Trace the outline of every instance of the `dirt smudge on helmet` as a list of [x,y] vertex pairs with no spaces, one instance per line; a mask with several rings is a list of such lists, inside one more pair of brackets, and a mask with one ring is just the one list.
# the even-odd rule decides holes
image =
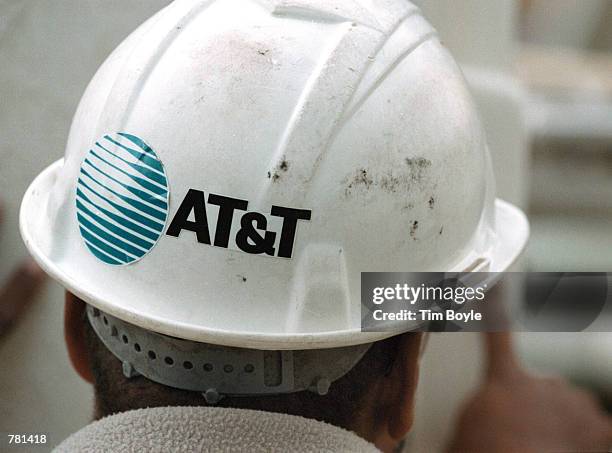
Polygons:
[[284,157],[283,157],[273,170],[269,171],[267,175],[268,179],[272,179],[273,182],[278,182],[282,174],[288,172],[290,167],[289,161]]
[[419,221],[416,221],[416,220],[412,222],[410,229],[410,236],[411,236],[413,240],[417,240],[417,239],[416,235],[419,227]]
[[[401,193],[405,193],[416,188],[420,192],[424,191],[426,187],[427,177],[428,171],[432,165],[431,160],[421,157],[414,158],[405,158],[405,165],[397,165],[381,171],[377,171],[370,169],[360,168],[345,177],[342,182],[345,188],[345,196],[349,197],[360,192],[367,191],[378,188],[390,194]],[[436,201],[431,202],[432,196],[429,202],[432,209]]]

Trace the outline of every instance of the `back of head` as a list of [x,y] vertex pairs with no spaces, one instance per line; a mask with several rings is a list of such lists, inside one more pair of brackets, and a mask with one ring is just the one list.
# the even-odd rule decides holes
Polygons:
[[[352,431],[360,421],[360,412],[369,409],[380,390],[379,386],[385,385],[384,380],[389,377],[397,355],[401,337],[396,336],[374,343],[348,373],[332,383],[325,394],[319,394],[314,388],[287,394],[225,396],[213,405],[220,407],[250,409],[296,415],[326,422]],[[210,405],[202,391],[185,390],[158,383],[136,373],[126,376],[122,361],[108,349],[92,327],[87,317],[82,318],[87,348],[94,376],[97,411],[97,417],[140,408],[170,406],[199,406]],[[212,363],[189,363],[187,371],[194,367],[208,368]],[[148,355],[151,350],[138,343],[143,355]],[[118,332],[117,342],[123,342],[123,333]],[[172,365],[185,369],[185,363],[176,363]],[[418,334],[413,334],[412,342],[418,342]],[[163,362],[167,357],[155,356],[158,361]],[[244,371],[233,368],[231,373],[240,373]],[[129,347],[134,348],[135,344],[128,338]],[[199,345],[205,348],[209,345]]]

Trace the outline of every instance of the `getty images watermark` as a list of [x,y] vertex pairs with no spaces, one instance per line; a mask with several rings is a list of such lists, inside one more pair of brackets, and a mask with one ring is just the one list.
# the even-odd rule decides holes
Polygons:
[[602,273],[362,273],[361,292],[361,308],[362,331],[383,332],[400,328],[418,331],[533,331],[546,332],[612,331],[612,306],[609,289],[612,281],[612,274]]

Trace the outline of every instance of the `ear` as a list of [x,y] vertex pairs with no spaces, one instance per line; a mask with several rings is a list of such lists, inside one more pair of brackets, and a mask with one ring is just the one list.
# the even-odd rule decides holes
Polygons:
[[400,442],[410,430],[413,425],[415,398],[418,381],[419,367],[423,338],[423,333],[408,333],[402,335],[397,356],[390,374],[386,379],[394,384],[387,387],[392,389],[393,395],[389,395],[394,403],[388,406],[387,421],[389,435],[395,442]]
[[84,320],[86,304],[71,293],[66,291],[64,317],[64,336],[70,360],[75,371],[86,381],[92,384],[94,383],[94,379],[86,346],[85,339]]

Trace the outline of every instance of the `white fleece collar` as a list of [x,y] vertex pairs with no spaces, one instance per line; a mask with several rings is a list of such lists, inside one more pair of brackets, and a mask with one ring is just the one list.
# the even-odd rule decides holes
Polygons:
[[318,421],[295,416],[249,410],[203,407],[167,407],[130,411],[114,415],[90,424],[67,439],[54,450],[58,453],[71,452],[103,453],[112,452],[120,453],[125,452],[234,452],[263,453],[284,452],[317,453],[321,452],[380,453],[374,446],[349,431]]

